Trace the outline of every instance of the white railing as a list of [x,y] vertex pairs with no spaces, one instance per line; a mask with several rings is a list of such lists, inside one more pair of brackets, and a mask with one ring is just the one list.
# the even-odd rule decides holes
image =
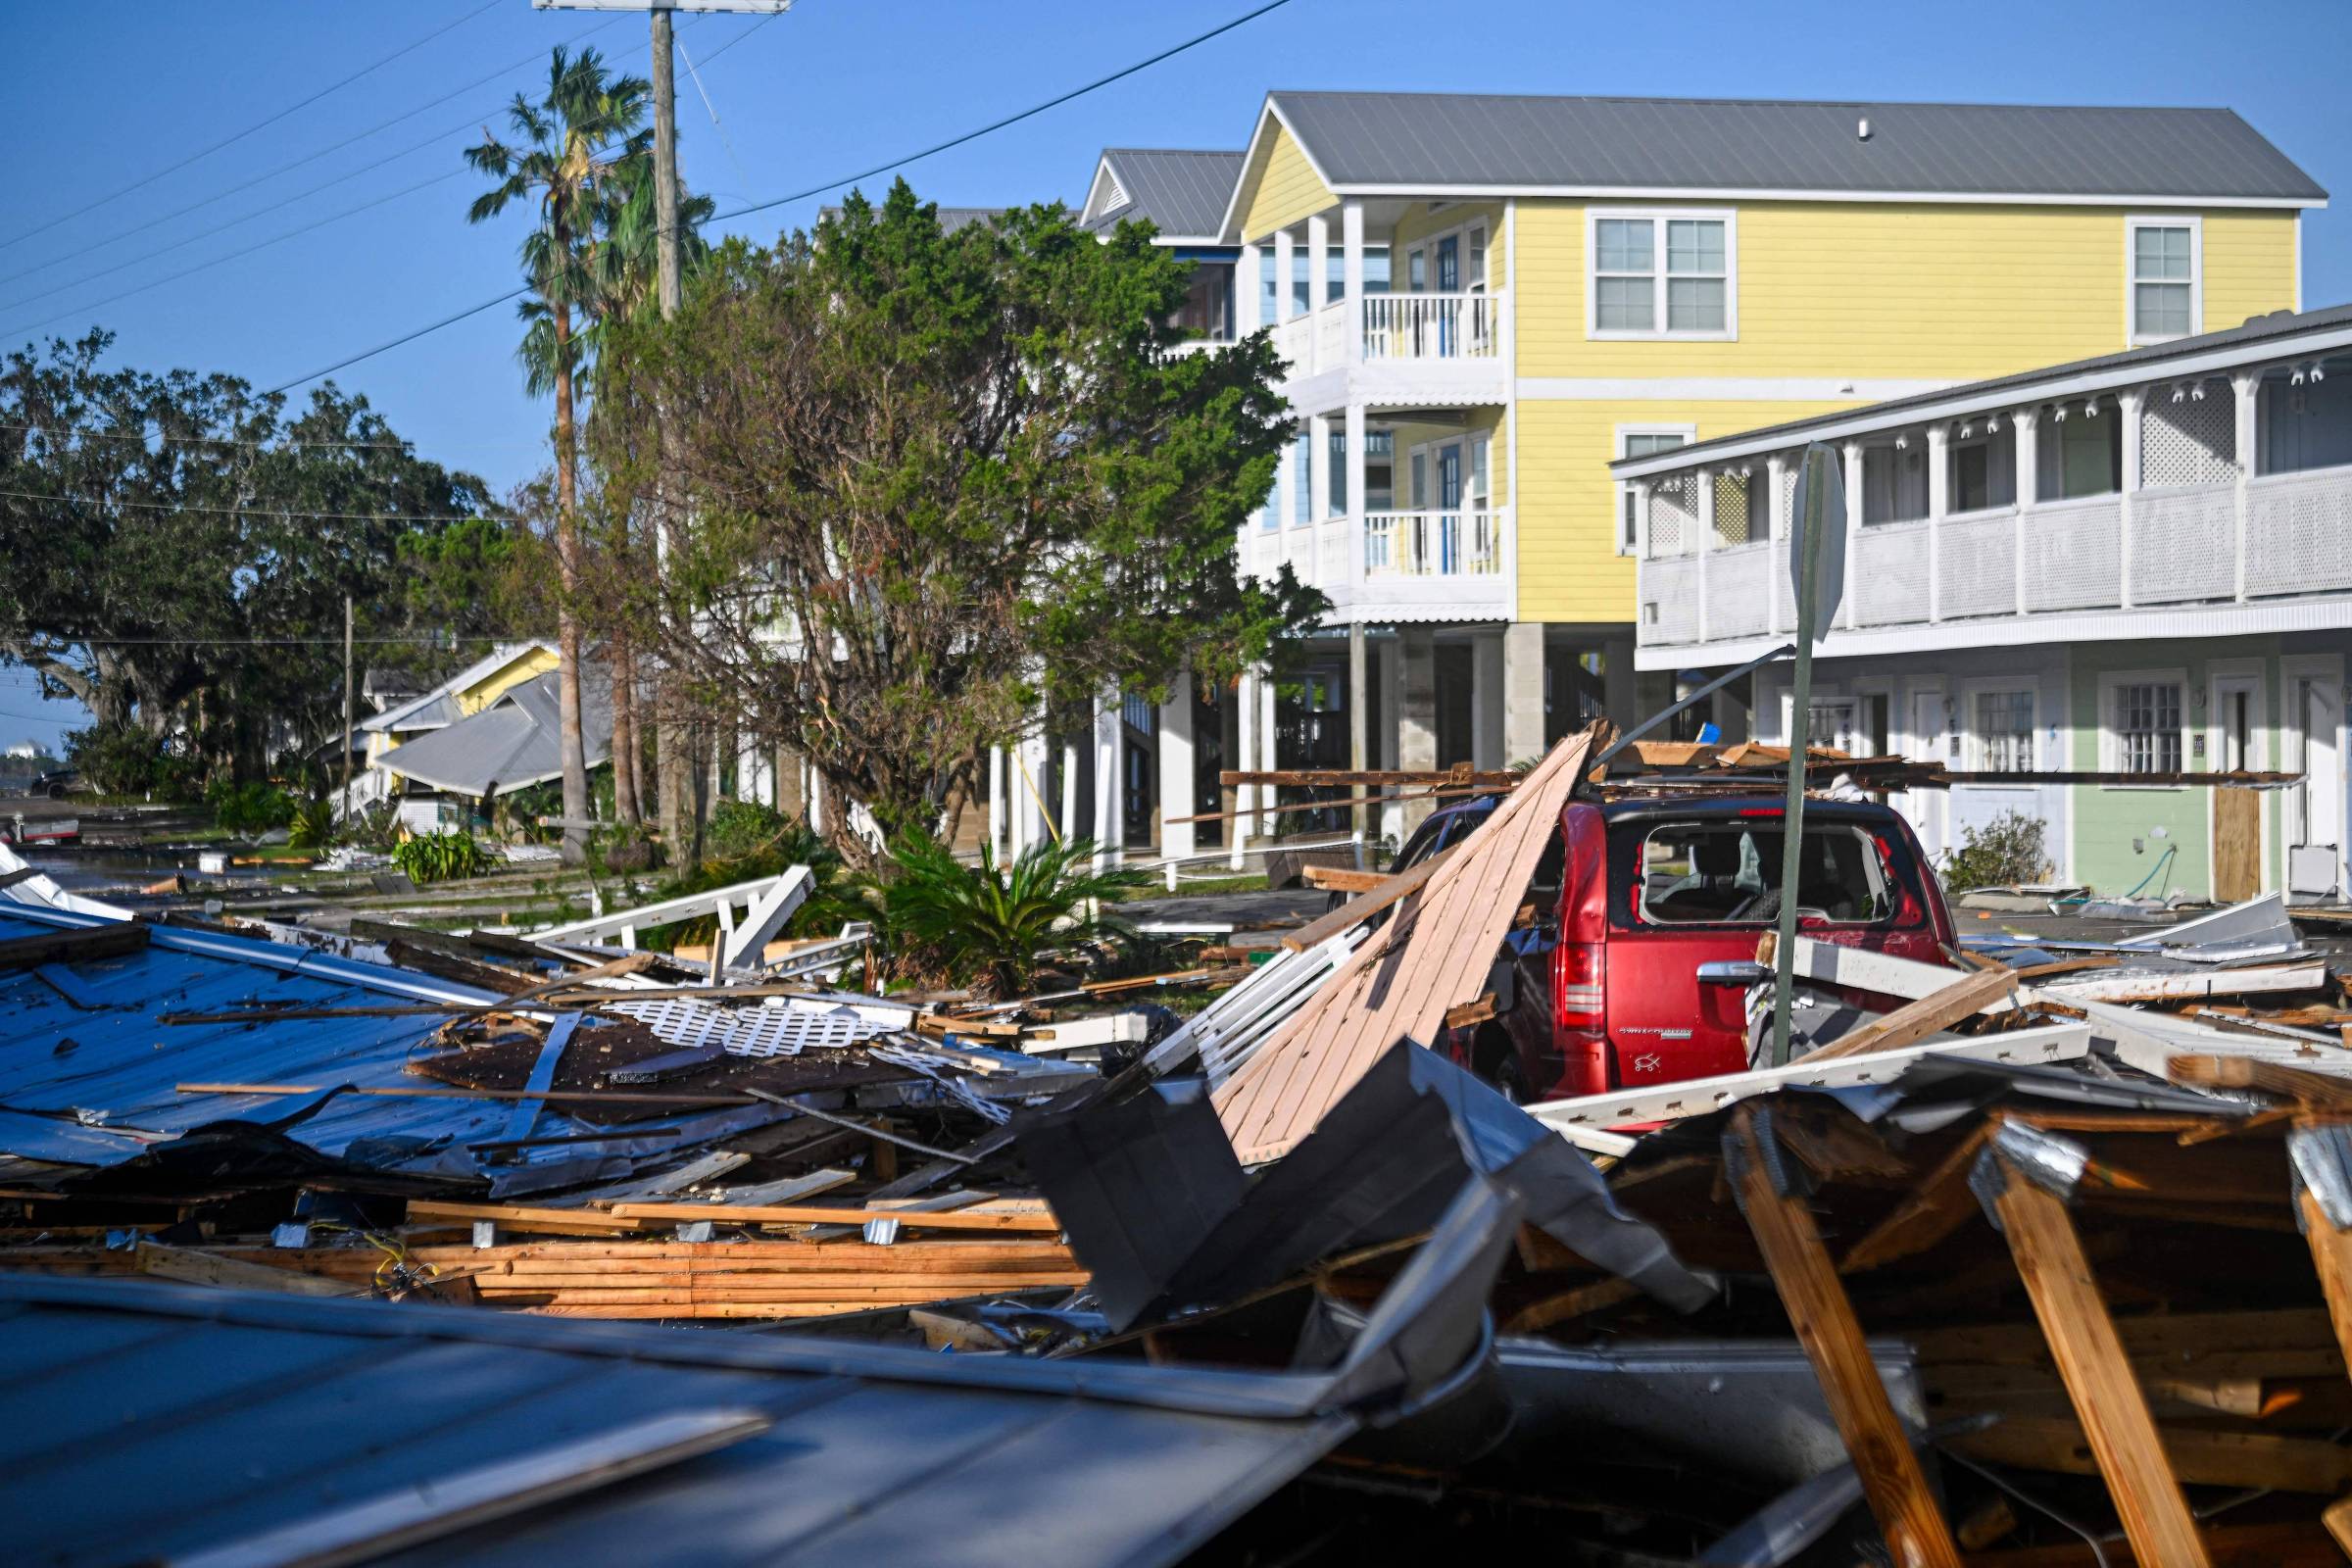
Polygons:
[[1946,620],[2017,612],[2016,557],[2017,513],[2013,507],[1946,516],[1937,526],[1936,566],[1939,613]]
[[2122,604],[2121,498],[2112,494],[2037,505],[2028,511],[2023,531],[2020,591],[2025,611],[2039,612],[2115,608]]
[[1763,540],[1712,552],[1704,558],[1706,573],[1707,636],[1716,638],[1761,635],[1770,630],[1771,579],[1775,574],[1786,577],[1787,549],[1775,549],[1775,541]]
[[1314,341],[1312,318],[1305,316],[1297,316],[1276,323],[1272,328],[1272,343],[1277,353],[1289,366],[1293,374],[1310,374],[1315,368],[1312,356]]
[[1643,563],[1641,579],[1641,623],[1638,631],[1642,641],[1670,645],[1682,645],[1699,642],[1701,594],[1699,557],[1658,559]]
[[2249,596],[2299,594],[2352,586],[2352,466],[2337,466],[2257,477],[2247,482],[2243,544],[2245,592]]
[[1858,625],[1874,626],[1924,621],[1930,617],[1928,524],[1923,520],[1868,525],[1855,534],[1855,580],[1847,585],[1854,604],[1854,620]]
[[2235,582],[2235,485],[2230,483],[2137,491],[2132,494],[2128,571],[2132,603],[2142,605],[2231,599]]
[[1333,300],[1313,312],[1312,320],[1316,368],[1327,368],[1340,364],[1346,354],[1346,334],[1349,313],[1345,300]]
[[1502,294],[1405,293],[1362,296],[1363,357],[1367,360],[1428,360],[1494,357],[1499,353]]
[[1496,510],[1473,510],[1372,513],[1365,518],[1363,566],[1366,576],[1395,574],[1412,576],[1493,575],[1501,571],[1501,516]]

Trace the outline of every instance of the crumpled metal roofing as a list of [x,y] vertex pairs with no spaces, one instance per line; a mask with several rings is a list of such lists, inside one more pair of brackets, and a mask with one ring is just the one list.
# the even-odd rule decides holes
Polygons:
[[[122,956],[59,966],[0,974],[0,1154],[66,1164],[115,1166],[204,1124],[233,1119],[275,1124],[314,1101],[299,1097],[178,1093],[179,1082],[434,1087],[404,1071],[405,1063],[445,1019],[434,1016],[291,1019],[250,1023],[164,1025],[159,1015],[280,1006],[346,1008],[418,1001],[488,1002],[492,995],[410,971],[329,956],[285,944],[158,926],[147,948]],[[308,1149],[368,1168],[464,1180],[489,1175],[466,1145],[501,1138],[514,1107],[505,1101],[337,1095],[283,1134]],[[765,1105],[632,1123],[630,1142],[534,1149],[496,1171],[500,1191],[520,1191],[629,1171],[645,1155],[675,1152],[734,1130],[765,1124],[791,1112]],[[23,907],[0,899],[0,939],[106,923],[94,917]],[[550,1106],[537,1120],[536,1136],[594,1131]]]

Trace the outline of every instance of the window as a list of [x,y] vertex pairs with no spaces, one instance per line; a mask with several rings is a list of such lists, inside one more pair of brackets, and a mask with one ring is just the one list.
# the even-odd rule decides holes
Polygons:
[[1868,446],[1863,450],[1863,522],[1866,526],[1922,519],[1928,515],[1928,471],[1923,444],[1915,439],[1900,449],[1892,444]]
[[1982,690],[1974,698],[1970,742],[1971,767],[1983,771],[2033,771],[2034,767],[2034,692],[2031,689]]
[[[1678,448],[1694,439],[1694,427],[1682,427],[1674,429],[1642,429],[1620,427],[1617,439],[1618,457],[1639,457]],[[1631,554],[1639,547],[1639,523],[1634,487],[1630,483],[1620,482],[1618,508],[1620,521],[1619,554]]]
[[2129,254],[2131,341],[2146,343],[2190,335],[2198,331],[2201,315],[2201,224],[2198,220],[2132,219],[2126,223]]
[[1730,213],[1622,213],[1593,215],[1590,234],[1592,268],[1589,320],[1592,336],[1736,338],[1735,277],[1735,224]]
[[[1642,838],[1638,864],[1640,921],[1663,924],[1764,924],[1778,916],[1784,838],[1776,826],[1716,820],[1655,826]],[[1835,923],[1921,923],[1925,903],[1906,892],[1903,870],[1889,862],[1890,848],[1857,826],[1808,821],[1803,829],[1798,881],[1800,913]]]
[[1967,425],[1970,435],[1955,438],[1950,448],[1950,509],[1957,514],[2010,506],[2014,501],[2016,466],[2014,431],[2006,424],[1991,432],[1972,421]]
[[2181,689],[2180,682],[2129,679],[2113,684],[2111,702],[2111,725],[2115,755],[2115,770],[2130,773],[2171,773],[2182,770]]

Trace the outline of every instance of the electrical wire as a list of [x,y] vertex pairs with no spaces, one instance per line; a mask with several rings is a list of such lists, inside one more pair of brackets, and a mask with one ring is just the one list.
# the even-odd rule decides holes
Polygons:
[[176,513],[190,512],[220,514],[238,514],[323,521],[456,523],[486,517],[488,514],[399,514],[315,512],[259,505],[235,505],[225,506],[127,500],[91,501],[70,496],[53,496],[0,489],[0,498],[72,506],[90,506]]
[[226,446],[262,450],[319,448],[413,450],[415,443],[409,440],[366,441],[286,439],[267,441],[133,431],[109,431],[0,421],[0,429],[45,435],[54,441],[61,437],[130,441],[145,445],[152,440],[170,444]]
[[254,134],[420,48],[435,39],[495,9],[503,0],[485,0],[484,4],[440,26],[416,40],[227,137],[207,146],[85,205],[1,242],[0,251],[37,235],[140,189]]
[[[806,189],[716,215],[710,222],[723,222],[818,195],[919,162],[1020,122],[1125,78],[1205,43],[1290,3],[1286,0],[1269,0],[1249,12],[1134,64],[990,123],[914,152]],[[529,288],[525,284],[269,389],[271,394],[284,392],[373,358],[523,295]]]

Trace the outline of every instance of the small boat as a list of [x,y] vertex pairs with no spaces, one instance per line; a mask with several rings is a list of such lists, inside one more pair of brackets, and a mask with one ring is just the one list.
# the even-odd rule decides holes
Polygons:
[[80,825],[77,818],[50,818],[29,820],[19,812],[0,824],[0,842],[18,845],[57,845],[77,843],[80,836]]

